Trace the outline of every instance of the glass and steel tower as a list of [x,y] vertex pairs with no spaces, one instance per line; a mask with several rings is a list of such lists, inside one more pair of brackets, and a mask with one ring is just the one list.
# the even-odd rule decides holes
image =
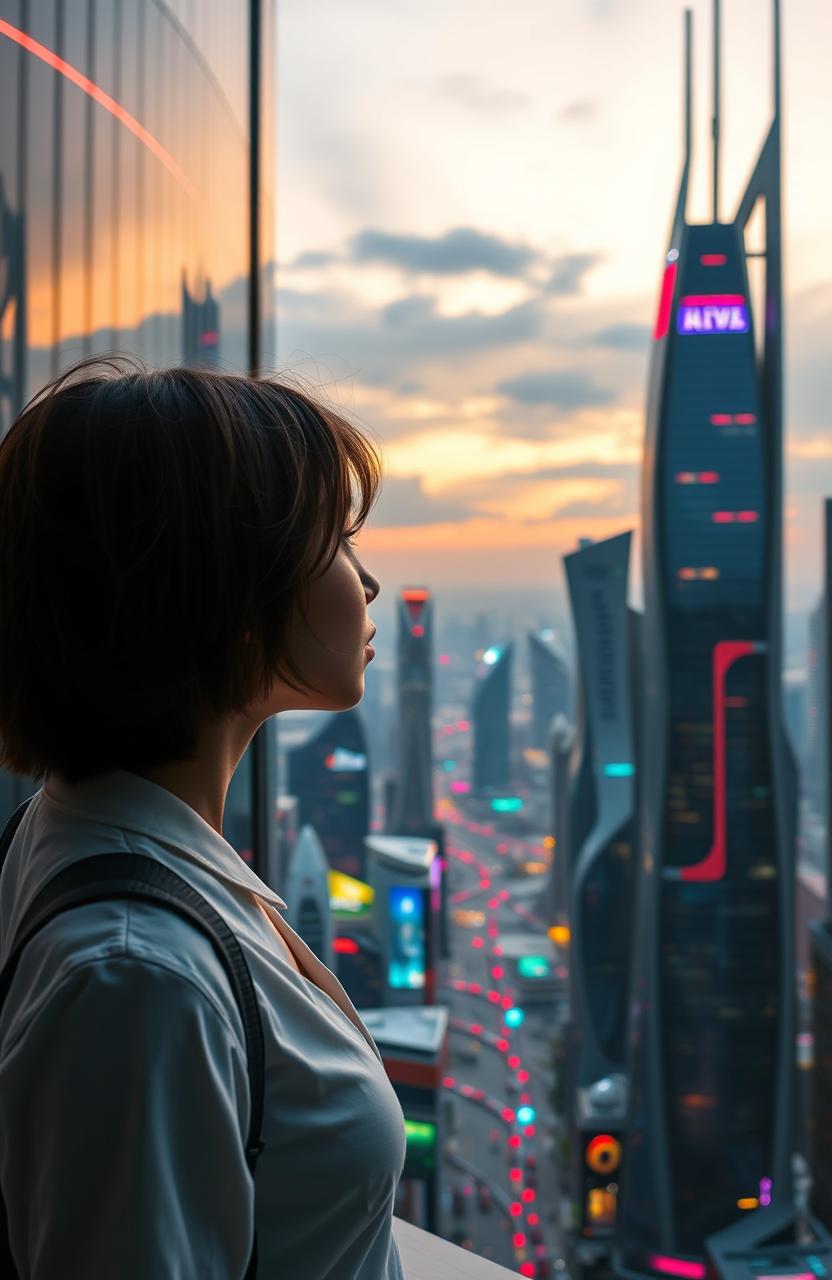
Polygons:
[[[275,355],[273,335],[275,237],[275,0],[247,0],[239,5],[203,0],[196,6],[168,5],[145,0],[0,0],[0,366],[0,434],[47,380],[80,356],[115,350],[136,355],[151,367],[197,361],[253,374],[269,367]],[[257,732],[235,773],[229,797],[226,837],[264,879],[275,864],[276,717]],[[28,778],[0,774],[0,824],[35,789]]]
[[364,839],[369,829],[370,792],[367,744],[363,721],[357,708],[334,714],[304,744],[287,752],[288,791],[298,799],[300,827],[311,825],[320,841],[330,867],[354,877],[364,879],[365,860]]
[[402,589],[397,603],[398,725],[398,768],[394,806],[389,830],[397,834],[429,835],[434,819],[432,736],[431,718],[432,702],[433,600],[425,587],[411,587]]
[[575,1264],[588,1263],[587,1245],[592,1252],[615,1231],[626,1099],[627,1024],[635,874],[635,764],[631,681],[630,618],[626,602],[631,533],[588,545],[564,558],[579,658],[577,744],[574,755],[568,828],[567,891],[569,929],[569,1045],[567,1117],[571,1153],[570,1178],[577,1234]]
[[569,666],[565,656],[554,640],[554,634],[550,629],[528,633],[532,702],[531,747],[544,751],[549,743],[549,736],[553,718],[559,713],[569,718],[571,714],[571,680]]
[[[741,1220],[746,1244],[771,1219],[756,1210],[792,1204],[791,1174],[795,997],[793,910],[795,831],[794,767],[783,726],[781,686],[782,470],[782,295],[781,264],[779,12],[775,1],[773,120],[734,215],[724,222],[719,214],[719,6],[715,9],[712,221],[696,226],[685,219],[691,138],[690,59],[691,14],[686,14],[685,158],[665,262],[650,368],[643,492],[645,615],[640,914],[633,1000],[632,1115],[627,1141],[617,1265],[622,1274],[704,1277],[707,1238]],[[763,242],[752,249],[748,236],[755,212],[764,214]],[[752,308],[749,272],[760,269],[760,308]]]
[[[813,1181],[813,1208],[827,1228],[832,1231],[832,829],[827,820],[826,918],[811,923],[811,967],[813,978],[813,1001],[814,1065],[811,1094],[811,1131],[810,1146]],[[823,616],[823,629],[827,637],[832,633],[832,499],[825,499],[824,508],[824,588],[818,611]],[[826,644],[818,655],[817,672],[824,695],[817,708],[819,722],[818,736],[826,745],[832,724],[829,692],[832,688],[832,646]],[[828,815],[832,796],[832,772],[828,747],[824,752],[825,773],[822,780],[822,806]]]
[[510,721],[511,673],[513,641],[502,648],[494,646],[485,651],[483,658],[487,671],[475,685],[471,718],[473,730],[473,768],[472,785],[475,794],[486,795],[506,789],[510,784]]

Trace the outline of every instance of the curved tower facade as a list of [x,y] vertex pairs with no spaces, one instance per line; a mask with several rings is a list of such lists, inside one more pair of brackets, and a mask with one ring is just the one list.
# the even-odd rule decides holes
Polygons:
[[549,744],[549,735],[553,716],[560,714],[567,717],[571,716],[571,680],[568,662],[560,647],[555,643],[552,631],[528,632],[532,703],[531,747],[544,751]]
[[391,831],[400,834],[426,835],[434,820],[432,737],[431,715],[432,707],[433,602],[427,589],[422,586],[402,589],[397,604],[397,677],[398,768]]
[[[714,205],[712,222],[695,226],[685,219],[690,144],[690,93],[686,116],[686,156],[667,250],[652,352],[643,479],[644,667],[642,878],[634,1000],[633,1106],[623,1193],[619,1265],[622,1273],[704,1277],[707,1237],[771,1205],[791,1204],[794,1031],[793,884],[795,841],[794,771],[781,717],[782,308],[780,226],[779,32],[775,5],[775,98],[772,124],[733,218],[722,222],[718,209],[719,91],[714,108]],[[748,260],[763,264],[761,307],[752,307]],[[764,213],[765,243],[751,251],[747,235],[752,213]],[[688,14],[687,69],[690,84],[690,18]],[[718,9],[716,5],[716,82],[718,87]]]
[[513,642],[502,648],[493,647],[485,652],[484,659],[489,659],[487,673],[479,679],[475,687],[471,719],[473,728],[473,791],[481,795],[504,790],[510,785],[510,725],[511,671]]
[[[569,962],[570,1013],[567,1121],[570,1133],[573,1216],[581,1242],[609,1240],[616,1226],[623,1132],[626,1115],[626,1068],[629,982],[635,878],[635,768],[627,587],[631,533],[589,545],[564,558],[579,658],[578,735],[568,823],[567,901],[570,933]],[[580,1264],[583,1245],[578,1243],[577,1258]]]
[[331,868],[364,880],[365,857],[364,839],[369,829],[369,772],[366,736],[360,712],[354,708],[331,716],[306,743],[287,752],[288,792],[298,798],[298,821],[300,826],[311,825],[319,839]]

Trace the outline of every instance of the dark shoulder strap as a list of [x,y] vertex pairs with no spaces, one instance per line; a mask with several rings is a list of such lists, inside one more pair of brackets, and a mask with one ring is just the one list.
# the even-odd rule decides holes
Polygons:
[[[261,1139],[264,1087],[264,1047],[262,1026],[250,971],[237,938],[220,915],[193,886],[168,867],[147,855],[115,853],[95,855],[72,864],[47,882],[27,910],[18,929],[14,947],[0,973],[0,1009],[5,1000],[23,950],[30,938],[54,916],[69,908],[96,901],[127,897],[153,901],[190,921],[209,938],[226,972],[243,1021],[251,1100],[250,1122],[245,1154],[252,1176],[263,1145]],[[29,802],[18,808],[0,839],[0,866]],[[256,1274],[257,1244],[255,1235],[252,1254],[246,1274],[248,1280]],[[4,1242],[0,1237],[0,1262]]]

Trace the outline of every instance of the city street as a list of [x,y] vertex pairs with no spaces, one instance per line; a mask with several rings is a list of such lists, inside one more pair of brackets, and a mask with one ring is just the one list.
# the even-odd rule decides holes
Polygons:
[[[555,1225],[559,1192],[552,1153],[550,1090],[551,1080],[548,1058],[550,1008],[544,1005],[520,1012],[501,959],[500,934],[525,930],[543,932],[543,923],[534,916],[535,899],[514,892],[520,882],[508,857],[508,845],[491,824],[480,825],[465,818],[458,807],[444,801],[442,819],[446,823],[452,952],[441,1000],[450,1007],[450,1068],[443,1084],[456,1116],[446,1155],[442,1233],[478,1253],[529,1277],[551,1277],[564,1271]],[[533,1108],[533,1119],[523,1108]]]

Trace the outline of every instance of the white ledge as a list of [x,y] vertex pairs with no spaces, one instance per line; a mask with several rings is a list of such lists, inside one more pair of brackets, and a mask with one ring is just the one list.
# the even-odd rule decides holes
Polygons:
[[498,1265],[394,1216],[393,1221],[394,1232],[399,1248],[406,1280],[505,1280],[509,1277],[517,1277],[517,1272]]

